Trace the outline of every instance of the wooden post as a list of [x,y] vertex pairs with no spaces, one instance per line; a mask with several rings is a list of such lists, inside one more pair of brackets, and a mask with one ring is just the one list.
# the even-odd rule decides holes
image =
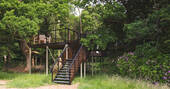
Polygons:
[[69,52],[68,48],[68,44],[66,44],[66,60],[67,60],[69,56],[69,53],[68,50]]
[[7,60],[7,56],[5,54],[4,56],[4,64],[6,65]]
[[56,34],[56,30],[54,25],[55,37],[55,41],[53,42],[57,42]]
[[35,58],[34,61],[36,67],[36,54],[34,57]]
[[29,48],[29,74],[31,74],[31,59],[32,61],[31,57],[32,53],[31,55],[31,48]]
[[82,18],[80,8],[78,8],[79,14],[80,15],[79,18],[80,32],[81,35],[82,33],[82,21],[81,16]]
[[46,46],[46,75],[48,75],[48,46]]
[[94,63],[93,56],[92,57],[92,77],[94,75],[93,64]]
[[84,77],[86,77],[86,62],[84,62]]
[[82,71],[83,73],[82,68],[83,70],[82,66],[83,67],[81,62],[80,69],[80,73],[81,79],[83,75]]
[[71,38],[70,30],[68,28],[68,42],[70,42]]

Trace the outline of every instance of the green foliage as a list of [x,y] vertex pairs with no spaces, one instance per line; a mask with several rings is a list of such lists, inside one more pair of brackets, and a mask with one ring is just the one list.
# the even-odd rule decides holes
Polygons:
[[163,54],[156,49],[151,43],[147,43],[142,45],[137,46],[137,47],[134,53],[131,52],[123,55],[124,56],[119,57],[117,61],[117,66],[116,64],[119,73],[124,76],[129,76],[133,78],[137,78],[136,77],[140,78],[144,78],[152,81],[155,82],[169,83],[169,81],[168,77],[170,74],[169,68],[169,64],[168,62],[170,58],[170,55]]
[[135,21],[134,22],[129,24],[125,24],[124,29],[124,30],[126,33],[126,41],[131,41],[131,39],[135,39],[139,40],[143,39],[146,40],[150,39],[151,41],[155,41],[159,47],[161,51],[161,52],[166,53],[170,53],[169,48],[170,43],[169,42],[170,38],[169,33],[170,35],[170,30],[168,29],[170,29],[168,25],[170,24],[170,13],[169,15],[170,11],[170,6],[166,7],[168,8],[163,8],[159,10],[154,11],[153,13],[148,16],[149,17],[143,20],[139,20]]
[[13,36],[15,38],[19,38],[17,39],[23,38],[30,37],[34,35],[34,33],[35,35],[38,29],[38,27],[37,23],[34,23],[36,22],[29,20],[31,19],[26,18],[23,16],[17,17],[14,15],[14,11],[13,10],[11,11],[5,13],[7,14],[5,14],[3,19],[1,21],[2,24],[6,26],[3,26],[6,28],[3,30],[11,33],[9,35]]
[[138,38],[145,37],[151,34],[151,31],[149,31],[153,29],[150,29],[147,25],[146,21],[138,20],[140,21],[133,22],[135,23],[127,24],[125,25],[124,29],[126,32],[128,40],[129,39],[133,39]]
[[72,82],[80,82],[80,84],[78,88],[79,89],[160,89],[164,88],[169,89],[168,86],[164,86],[160,85],[159,86],[155,86],[148,82],[146,82],[142,80],[138,80],[126,78],[121,78],[123,77],[112,75],[114,76],[102,75],[98,75],[91,77],[92,76],[87,76],[87,77],[83,79],[77,78]]
[[[67,0],[22,0],[1,0],[0,3],[0,45],[1,43],[0,51],[1,51],[0,55],[9,55],[8,53],[12,54],[13,53],[18,55],[22,53],[18,51],[19,50],[18,47],[20,45],[13,45],[16,44],[21,40],[26,40],[29,44],[29,42],[32,38],[34,36],[38,34],[38,31],[47,35],[48,34],[55,28],[53,27],[60,28],[56,26],[58,24],[58,20],[62,21],[60,24],[68,23],[69,7],[70,7]],[[19,52],[17,52],[12,48],[17,48],[17,51]]]
[[120,35],[116,35],[118,34],[122,34],[122,26],[123,26],[121,22],[123,22],[123,21],[126,17],[125,12],[125,8],[119,3],[116,2],[112,3],[107,3],[102,5],[102,4],[97,5],[93,7],[89,6],[85,8],[87,9],[83,11],[82,14],[82,19],[83,29],[84,33],[87,33],[87,37],[81,39],[83,44],[91,49],[96,49],[96,46],[99,46],[100,49],[106,49],[108,43],[112,43],[119,39],[119,38],[122,39]]

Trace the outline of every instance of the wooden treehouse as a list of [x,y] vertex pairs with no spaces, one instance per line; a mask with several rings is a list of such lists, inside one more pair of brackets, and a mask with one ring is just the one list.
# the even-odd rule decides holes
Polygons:
[[[80,42],[80,33],[76,31],[70,29],[66,29],[58,33],[58,31],[56,30],[51,32],[48,36],[48,37],[43,34],[39,34],[33,38],[33,40],[30,45],[31,48],[45,48],[46,50],[46,74],[48,74],[48,70],[49,66],[48,64],[50,51],[49,49],[62,49],[62,51],[59,57],[55,59],[55,58],[53,59],[54,61],[53,65],[51,69],[52,77],[53,82],[63,84],[71,84],[72,80],[73,80],[76,73],[77,72],[78,72],[80,66],[81,76],[82,74],[82,62],[84,65],[84,74],[85,76],[86,66],[86,52],[87,54],[85,47],[82,46]],[[58,36],[58,34],[61,34],[61,36]],[[30,69],[30,74],[31,72],[31,67]]]

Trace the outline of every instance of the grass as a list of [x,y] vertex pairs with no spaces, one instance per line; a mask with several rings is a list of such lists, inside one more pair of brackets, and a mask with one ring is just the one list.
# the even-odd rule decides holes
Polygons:
[[0,80],[11,80],[24,74],[21,73],[15,73],[5,72],[1,72],[0,70]]
[[19,77],[17,77],[15,78],[6,85],[9,87],[15,88],[13,87],[18,88],[23,88],[34,87],[38,87],[46,84],[50,84],[51,83],[50,78],[52,77],[40,74],[34,74],[30,75],[27,74],[23,75]]
[[52,84],[51,79],[50,80],[51,76],[49,75],[47,76],[43,74],[30,74],[16,73],[12,73],[0,72],[0,80],[11,80],[7,83],[7,87],[14,88],[26,88],[33,87],[37,87],[48,84]]
[[[154,85],[149,82],[144,81],[140,80],[131,79],[127,78],[123,78],[119,76],[110,76],[106,75],[102,74],[104,75],[97,75],[93,77],[89,76],[85,77],[87,78],[80,79],[80,77],[76,77],[73,82],[73,84],[76,83],[80,83],[79,87],[77,88],[82,89],[170,89],[168,86],[164,85]],[[51,79],[51,75],[45,76],[47,75],[41,74],[31,74],[16,73],[12,73],[0,72],[0,80],[11,80],[7,83],[7,87],[14,88],[24,88],[37,87],[42,86],[48,84],[52,84]]]
[[96,75],[98,76],[91,77],[87,77],[83,79],[77,78],[74,80],[74,83],[80,82],[80,84],[78,88],[81,89],[170,89],[169,87],[165,85],[166,86],[160,85],[154,85],[148,82],[147,82],[140,80],[136,80],[127,78],[123,78],[119,76],[114,76],[100,75]]

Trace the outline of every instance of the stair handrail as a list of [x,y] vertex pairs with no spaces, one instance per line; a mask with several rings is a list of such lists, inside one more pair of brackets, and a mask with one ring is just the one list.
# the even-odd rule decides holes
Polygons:
[[53,69],[55,64],[59,61],[59,58],[61,58],[64,52],[68,46],[66,44],[60,55],[53,64],[52,69]]
[[69,65],[69,70],[71,68],[79,54],[81,49],[82,49],[83,45],[81,45],[78,51],[73,59],[73,60],[70,66]]
[[[52,81],[53,79],[53,71],[54,67],[57,63],[58,62],[59,64],[59,58],[61,58],[66,50],[67,47],[68,49],[68,45],[66,44],[60,55],[53,64],[53,65],[51,69],[52,77]],[[58,65],[58,67],[59,67],[59,66]],[[59,70],[58,69],[58,71],[59,71]]]
[[[74,78],[74,76],[77,70],[77,68],[76,68],[76,61],[82,61],[82,59],[80,58],[80,55],[81,55],[81,51],[83,51],[83,45],[80,45],[78,51],[76,52],[76,55],[74,57],[73,60],[70,66],[68,67],[68,71],[69,71],[69,82],[71,84],[72,80]],[[75,71],[72,73],[72,71]],[[72,68],[74,69],[72,70]],[[79,64],[78,65],[79,65]],[[73,67],[74,67],[74,68]]]

